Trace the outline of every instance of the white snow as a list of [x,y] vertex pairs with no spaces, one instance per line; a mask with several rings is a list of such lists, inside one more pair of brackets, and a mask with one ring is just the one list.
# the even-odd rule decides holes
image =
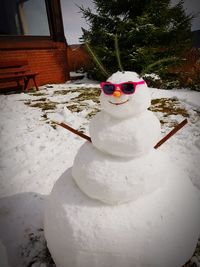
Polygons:
[[71,71],[70,73],[70,77],[80,77],[81,75],[86,76],[86,73],[82,72],[75,72]]
[[107,113],[103,111],[98,113],[91,121],[90,125],[89,130],[92,140],[93,145],[100,150],[112,155],[124,157],[135,157],[143,155],[153,148],[156,143],[160,140],[160,122],[152,112],[146,110],[146,111],[127,119],[121,119],[111,116]]
[[[0,95],[0,112],[1,116],[0,125],[0,198],[0,238],[2,245],[3,255],[7,255],[9,266],[12,267],[41,266],[46,266],[40,251],[44,248],[44,242],[42,230],[43,226],[43,204],[45,196],[49,194],[54,184],[62,173],[72,165],[75,156],[79,148],[85,141],[62,128],[53,129],[50,125],[46,123],[42,117],[43,113],[40,109],[31,107],[24,105],[24,101],[30,99],[37,99],[41,96],[32,96],[28,94],[14,94],[12,95]],[[200,189],[200,167],[199,163],[200,155],[200,116],[194,110],[199,112],[200,104],[200,93],[189,90],[163,90],[151,89],[150,91],[153,99],[166,97],[179,99],[190,114],[189,122],[186,126],[158,149],[167,153],[171,160],[181,167],[182,171],[190,178],[195,186]],[[60,119],[70,123],[73,128],[77,120],[77,125],[84,125],[86,132],[88,131],[88,121],[85,117],[86,112],[81,114],[68,112],[64,118],[64,100],[73,102],[70,98],[77,96],[76,88],[99,88],[99,84],[89,81],[85,79],[83,84],[81,81],[59,85],[50,85],[41,87],[40,92],[45,94],[48,99],[62,103],[53,113],[48,113],[48,117],[52,116],[56,118],[60,115]],[[69,90],[75,90],[71,95],[55,95],[54,91]],[[184,118],[181,116],[174,116],[173,120],[175,119],[179,122]],[[170,130],[166,126],[162,130],[163,135]],[[37,254],[40,257],[37,264]],[[35,260],[31,266],[30,262]],[[161,114],[156,114],[160,118]],[[171,121],[170,116],[167,120]]]
[[[164,153],[153,149],[142,156],[129,159],[121,157],[114,157],[108,154],[103,153],[99,150],[94,148],[93,144],[86,142],[80,149],[76,155],[72,170],[72,175],[80,188],[85,193],[90,197],[112,205],[124,203],[137,200],[139,198],[143,197],[159,188],[164,183],[165,183],[171,173],[165,172],[167,164],[175,172],[177,176],[181,174],[175,170],[170,161]],[[151,168],[156,163],[157,168]]]
[[[176,177],[154,193],[142,198],[138,201],[129,202],[128,204],[110,206],[91,199],[81,192],[74,182],[69,169],[58,179],[48,200],[45,215],[45,234],[47,239],[47,243],[56,262],[58,267],[75,267],[79,266],[84,267],[109,267],[113,266],[120,267],[130,267],[134,266],[141,267],[145,266],[154,267],[181,267],[192,254],[195,248],[200,223],[199,204],[196,193],[190,181],[184,175]],[[187,201],[185,200],[187,194]]]
[[147,79],[149,77],[153,79],[154,80],[159,80],[162,78],[158,77],[160,76],[154,73],[147,74],[147,73],[143,75],[144,80],[147,76]]
[[[200,233],[200,196],[187,175],[182,170],[175,160],[167,159],[167,153],[156,151],[154,147],[160,131],[160,124],[152,111],[147,110],[150,104],[150,99],[147,84],[136,87],[134,94],[124,96],[122,92],[108,96],[101,92],[101,104],[103,110],[92,119],[90,130],[92,143],[86,142],[78,151],[71,169],[67,170],[65,175],[58,179],[46,203],[44,231],[48,247],[58,267],[101,267],[105,266],[128,267],[134,266],[143,267],[180,267],[191,257]],[[115,84],[131,81],[137,82],[138,78],[135,72],[116,72],[107,80]],[[73,186],[72,176],[78,187]],[[85,197],[80,196],[85,193]]]

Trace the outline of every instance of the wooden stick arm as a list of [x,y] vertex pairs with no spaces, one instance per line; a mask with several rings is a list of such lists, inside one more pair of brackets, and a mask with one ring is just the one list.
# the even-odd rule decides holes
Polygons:
[[[186,125],[188,121],[187,120],[186,118],[185,120],[184,120],[180,123],[172,130],[157,143],[154,147],[156,150],[159,147],[170,138],[185,125]],[[63,122],[61,123],[55,121],[51,121],[53,122],[58,125],[59,125],[75,134],[90,142],[92,142],[90,137],[80,132],[64,123]]]
[[51,121],[54,123],[61,126],[66,129],[79,136],[83,138],[84,139],[85,139],[90,142],[91,142],[91,138],[88,136],[80,132],[73,128],[62,122],[60,123],[55,121]]
[[187,120],[187,119],[184,120],[180,123],[165,136],[153,147],[156,149],[159,147],[171,137],[184,126],[186,125],[188,121]]

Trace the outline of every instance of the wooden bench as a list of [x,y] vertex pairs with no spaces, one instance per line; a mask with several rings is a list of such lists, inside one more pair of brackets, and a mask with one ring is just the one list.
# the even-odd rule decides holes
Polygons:
[[36,82],[35,77],[39,74],[35,72],[31,72],[28,63],[28,61],[3,61],[5,62],[0,61],[0,83],[3,83],[16,82],[19,89],[21,81],[23,84],[23,91],[27,90],[28,84],[31,79],[32,79],[35,86],[37,90],[39,90]]

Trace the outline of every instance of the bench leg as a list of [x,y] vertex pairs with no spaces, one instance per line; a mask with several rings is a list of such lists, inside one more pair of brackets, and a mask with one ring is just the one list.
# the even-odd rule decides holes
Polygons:
[[36,82],[35,77],[36,76],[32,77],[33,81],[37,91],[39,91],[39,89]]
[[36,82],[35,77],[36,76],[32,76],[28,77],[25,77],[24,80],[24,90],[25,92],[28,86],[29,80],[32,79],[37,91],[39,91],[39,89]]
[[23,90],[26,91],[30,78],[29,77],[25,77],[27,78],[24,78],[24,86]]
[[17,79],[16,83],[17,81],[17,86],[18,90],[21,90],[22,88],[22,86],[20,82],[24,80],[22,79]]

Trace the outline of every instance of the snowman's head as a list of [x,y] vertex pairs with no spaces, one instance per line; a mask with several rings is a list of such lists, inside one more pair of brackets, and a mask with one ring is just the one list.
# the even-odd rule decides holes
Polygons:
[[100,98],[101,105],[103,110],[113,116],[119,118],[127,118],[133,115],[136,115],[143,112],[149,107],[151,102],[148,88],[145,82],[141,79],[137,73],[128,71],[122,72],[118,71],[108,78],[106,83],[101,83],[102,92]]

